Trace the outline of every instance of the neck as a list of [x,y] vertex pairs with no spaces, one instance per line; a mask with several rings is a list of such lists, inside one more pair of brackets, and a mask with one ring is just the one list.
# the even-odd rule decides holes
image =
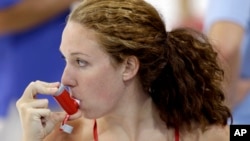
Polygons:
[[[104,117],[99,120],[102,124],[100,125],[105,125],[100,129],[104,131],[107,130],[113,130],[115,133],[127,136],[130,140],[138,140],[139,136],[146,130],[150,129],[159,130],[165,129],[164,122],[160,119],[159,114],[152,101],[152,100],[147,94],[143,93],[130,93],[130,94],[124,101],[120,102],[119,106],[116,106],[120,108],[118,108],[108,115]],[[155,128],[157,127],[158,129]]]

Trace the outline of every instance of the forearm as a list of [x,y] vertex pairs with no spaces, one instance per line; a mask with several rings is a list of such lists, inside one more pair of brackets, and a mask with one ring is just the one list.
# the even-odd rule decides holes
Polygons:
[[57,15],[58,15],[64,11],[69,8],[69,7],[73,1],[74,0],[44,0],[40,1],[32,0],[24,0],[18,4],[6,9],[0,10],[0,19],[1,17],[0,24],[0,34],[10,33],[13,32],[17,32],[28,29],[29,28],[34,27],[40,24],[45,22],[50,19],[51,19]]
[[210,29],[208,35],[211,40],[215,43],[216,50],[218,50],[219,54],[219,58],[224,68],[225,74],[225,79],[224,83],[227,100],[229,103],[230,107],[234,105],[234,98],[235,100],[237,96],[236,94],[237,84],[239,77],[239,72],[241,56],[240,53],[241,48],[241,44],[244,33],[244,29],[239,25],[235,24],[231,22],[222,21],[214,24]]

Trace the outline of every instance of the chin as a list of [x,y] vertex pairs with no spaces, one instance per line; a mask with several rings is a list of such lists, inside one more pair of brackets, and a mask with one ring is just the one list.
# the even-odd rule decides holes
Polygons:
[[83,115],[84,118],[89,119],[96,119],[100,118],[104,116],[104,114],[100,114],[99,112],[99,114],[95,112],[82,111]]

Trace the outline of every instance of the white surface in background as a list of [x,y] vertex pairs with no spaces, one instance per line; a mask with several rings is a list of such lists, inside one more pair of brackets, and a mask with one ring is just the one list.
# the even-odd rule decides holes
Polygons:
[[15,102],[14,102],[9,105],[11,105],[9,110],[9,114],[7,118],[6,119],[2,119],[0,120],[2,123],[0,123],[1,124],[2,124],[2,129],[0,131],[0,140],[3,141],[21,141],[21,126],[19,117],[15,104]]
[[[166,29],[169,31],[170,30],[177,24],[181,21],[181,13],[180,8],[179,10],[181,0],[144,0],[146,1],[153,5],[159,12],[162,16],[164,20],[166,25]],[[207,3],[208,0],[188,0],[190,3],[189,7],[190,5],[191,12],[192,14],[198,17],[203,17],[204,15]]]
[[176,23],[178,23],[179,18],[177,17],[180,17],[180,11],[178,9],[179,1],[181,0],[144,0],[146,1],[154,6],[162,16],[165,23],[166,28],[167,30],[171,30]]

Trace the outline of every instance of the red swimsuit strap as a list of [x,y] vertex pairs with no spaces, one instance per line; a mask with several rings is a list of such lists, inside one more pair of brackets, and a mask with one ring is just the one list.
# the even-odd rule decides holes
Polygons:
[[177,129],[179,128],[175,129],[175,141],[179,141],[179,129]]
[[97,124],[96,119],[94,120],[93,133],[94,141],[98,141],[98,137]]

